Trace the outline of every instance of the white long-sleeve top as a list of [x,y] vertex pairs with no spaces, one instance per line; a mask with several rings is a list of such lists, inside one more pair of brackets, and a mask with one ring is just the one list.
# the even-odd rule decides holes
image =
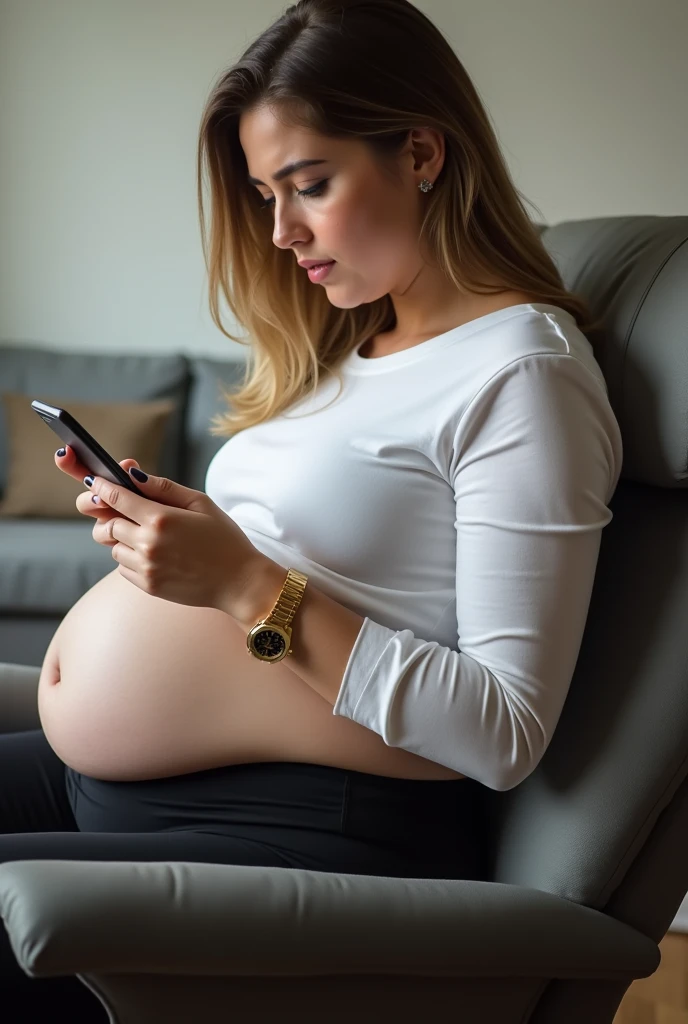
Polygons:
[[570,314],[553,304],[517,304],[478,318],[413,347],[383,357],[364,358],[354,349],[342,363],[344,386],[327,376],[316,391],[277,417],[232,435],[213,457],[206,476],[206,492],[244,531],[256,548],[281,565],[305,572],[316,587],[364,617],[332,711],[378,733],[387,745],[405,749],[501,791],[515,787],[533,771],[548,747],[567,695],[582,640],[598,558],[602,530],[613,518],[608,506],[622,470],[622,439],[592,347]]

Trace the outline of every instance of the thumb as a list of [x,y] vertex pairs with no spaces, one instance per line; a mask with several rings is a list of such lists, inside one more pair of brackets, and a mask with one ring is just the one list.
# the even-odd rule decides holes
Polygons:
[[165,505],[196,511],[205,511],[206,507],[205,503],[206,495],[202,492],[187,487],[169,478],[144,473],[136,466],[130,466],[128,471],[146,496]]

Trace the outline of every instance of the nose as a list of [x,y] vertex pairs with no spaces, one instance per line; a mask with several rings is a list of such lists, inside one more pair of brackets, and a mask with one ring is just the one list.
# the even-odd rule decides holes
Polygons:
[[301,245],[309,240],[310,233],[293,209],[289,210],[285,207],[275,203],[274,210],[273,242],[278,248],[290,249],[297,245]]

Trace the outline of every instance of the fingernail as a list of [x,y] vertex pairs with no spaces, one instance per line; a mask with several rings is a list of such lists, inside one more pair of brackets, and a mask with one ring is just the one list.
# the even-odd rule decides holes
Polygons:
[[100,503],[101,498],[97,495],[92,495],[92,499],[91,499],[93,503]]
[[137,481],[142,482],[146,482],[149,476],[142,471],[135,467],[130,467],[129,472]]
[[88,475],[84,477],[83,481],[86,486],[90,487],[93,485],[94,481],[94,476],[90,475]]
[[59,448],[56,453],[58,457],[62,457],[66,455],[66,449],[64,448]]

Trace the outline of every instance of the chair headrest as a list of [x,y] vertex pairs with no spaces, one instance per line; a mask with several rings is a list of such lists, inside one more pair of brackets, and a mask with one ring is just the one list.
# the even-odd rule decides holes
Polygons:
[[608,387],[609,399],[621,429],[624,453],[621,479],[670,488],[688,487],[688,216],[623,216],[564,222],[542,229],[541,238],[557,266],[567,289],[586,299],[593,317],[602,321],[601,330],[589,336]]

